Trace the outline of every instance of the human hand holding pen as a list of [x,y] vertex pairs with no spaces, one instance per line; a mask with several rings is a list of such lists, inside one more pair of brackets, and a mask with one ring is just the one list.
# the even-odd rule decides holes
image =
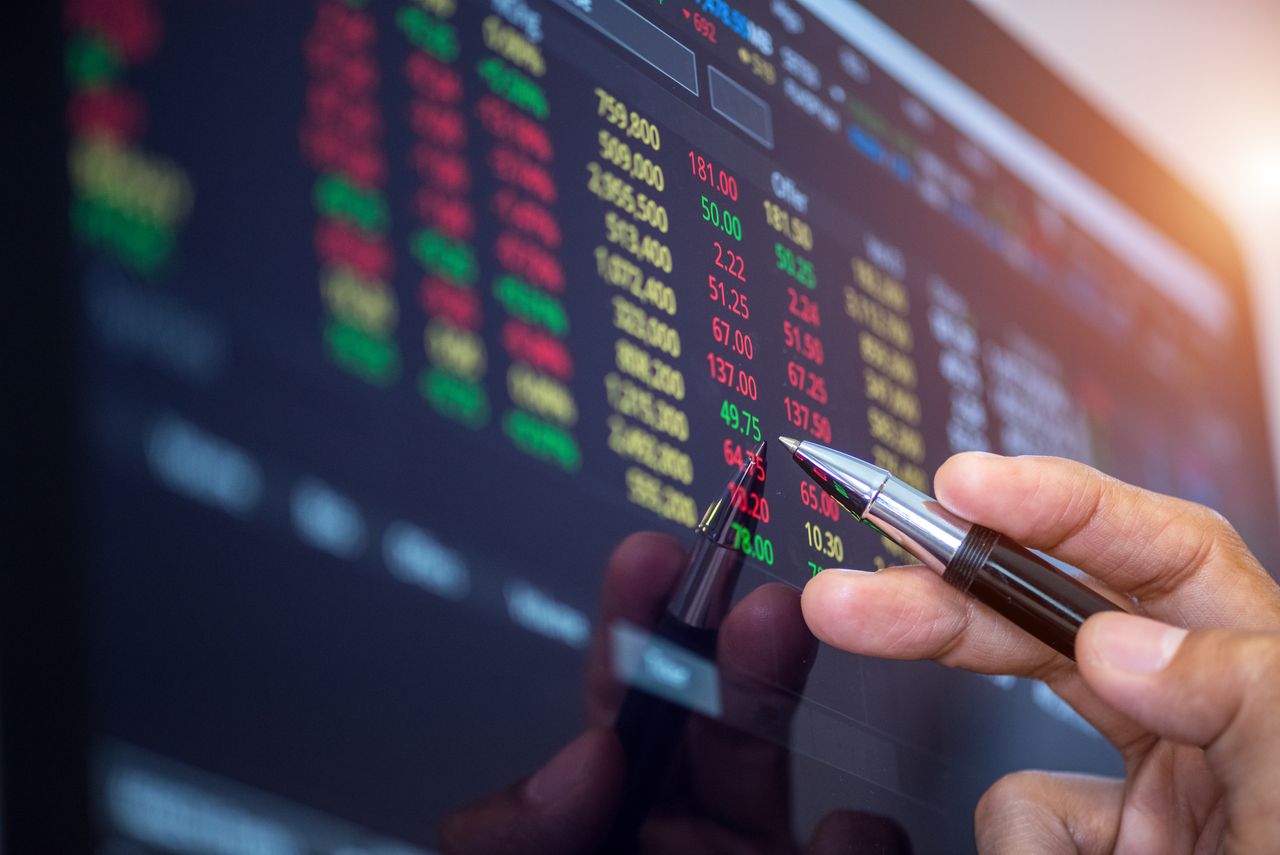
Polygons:
[[1076,641],[1077,664],[1059,655],[922,567],[891,568],[874,574],[826,570],[811,581],[802,596],[805,618],[816,635],[835,646],[864,655],[901,659],[928,659],[982,673],[1014,674],[1043,680],[1115,745],[1125,760],[1126,780],[1037,772],[1020,772],[998,781],[977,805],[977,843],[983,852],[1260,852],[1280,849],[1280,608],[1280,590],[1222,517],[1203,507],[1122,484],[1079,463],[1044,457],[1005,458],[969,452],[954,457],[938,470],[934,485],[940,502],[958,515],[1074,565],[1115,590],[1132,596],[1151,619],[1114,612],[1090,617]]

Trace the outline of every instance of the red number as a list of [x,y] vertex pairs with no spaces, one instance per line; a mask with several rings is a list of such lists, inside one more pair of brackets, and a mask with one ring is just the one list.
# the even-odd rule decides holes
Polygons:
[[709,299],[714,302],[725,304],[725,288],[722,282],[716,279],[713,274],[708,276],[709,294]]
[[832,433],[830,421],[826,416],[815,412],[813,415],[813,425],[810,432],[821,442],[828,443],[832,442]]
[[709,372],[712,379],[737,391],[751,400],[756,400],[758,396],[758,385],[754,377],[746,372],[740,370],[732,363],[712,353],[708,353],[707,358],[709,366]]
[[[735,177],[725,171],[717,169],[713,163],[691,149],[688,153],[692,174],[733,201],[738,201],[738,185]],[[714,25],[712,24],[711,35],[707,37],[714,43]],[[695,14],[694,18],[696,29],[699,16]]]
[[735,289],[726,289],[723,283],[716,279],[713,274],[708,276],[709,298],[712,301],[728,307],[731,312],[745,320],[750,317],[749,305],[746,295],[742,294]]
[[800,293],[794,288],[788,287],[790,313],[815,327],[820,326],[820,314],[818,304],[808,296]]
[[826,404],[829,399],[825,382],[825,378],[814,373],[810,373],[805,391],[807,395],[819,403]]
[[732,276],[742,282],[746,282],[745,273],[745,260],[733,251],[725,248],[717,241],[714,245],[716,249],[716,255],[715,264]]
[[824,404],[828,402],[828,395],[825,383],[825,378],[797,363],[789,360],[787,364],[787,380],[789,385],[803,392],[809,397],[819,403]]
[[832,436],[830,420],[824,415],[815,411],[807,405],[788,397],[784,397],[784,404],[789,422],[794,426],[806,431],[822,442],[831,442]]
[[718,343],[727,347],[737,354],[743,356],[749,360],[753,359],[754,353],[754,343],[748,334],[734,328],[728,323],[719,318],[713,317],[712,322],[713,339]]
[[819,491],[816,485],[810,481],[802,481],[800,485],[802,502],[807,507],[834,521],[839,521],[839,506],[835,500],[825,492]]
[[821,367],[825,361],[825,349],[820,339],[789,321],[784,320],[783,327],[785,344]]
[[716,43],[715,33],[716,28],[714,23],[700,14],[693,14],[693,25],[696,32],[712,43]]
[[[742,446],[730,439],[723,440],[722,452],[726,464],[740,469],[744,467],[748,461],[760,462],[753,453],[744,451]],[[755,473],[756,480],[763,482],[766,477],[765,466],[756,466]]]
[[768,522],[770,514],[767,499],[757,494],[748,492],[744,487],[733,487],[731,494],[731,502],[742,512],[762,522]]
[[744,455],[742,447],[730,439],[724,440],[722,449],[725,462],[728,465],[740,468],[744,466]]

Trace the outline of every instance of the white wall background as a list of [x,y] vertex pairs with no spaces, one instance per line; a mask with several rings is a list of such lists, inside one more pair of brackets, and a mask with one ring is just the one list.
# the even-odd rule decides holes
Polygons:
[[1277,455],[1276,477],[1280,480],[1280,0],[973,0],[984,11],[1209,200],[1227,218],[1242,242],[1254,286],[1257,329],[1269,399],[1273,445]]

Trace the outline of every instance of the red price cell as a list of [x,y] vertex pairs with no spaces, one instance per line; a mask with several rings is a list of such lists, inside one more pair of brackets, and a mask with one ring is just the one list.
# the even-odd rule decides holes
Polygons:
[[818,488],[816,484],[809,480],[802,480],[800,484],[801,500],[806,507],[834,521],[839,521],[839,505],[830,495]]
[[713,243],[716,250],[715,265],[740,282],[746,282],[745,271],[745,259],[732,250],[724,247],[717,241]]
[[713,21],[700,14],[696,13],[692,17],[692,21],[695,31],[704,37],[712,44],[716,44],[716,27]]
[[800,364],[789,360],[787,364],[787,381],[792,387],[805,393],[808,397],[821,404],[828,404],[828,393],[824,377]]
[[733,201],[737,201],[739,197],[737,180],[734,176],[720,169],[714,163],[695,151],[689,150],[688,157],[690,162],[692,175]]
[[747,296],[741,293],[735,288],[727,288],[722,281],[716,279],[714,275],[708,275],[709,299],[713,302],[725,307],[734,314],[745,320],[750,317],[749,305]]
[[821,367],[825,361],[825,351],[821,340],[813,334],[792,323],[788,320],[784,320],[783,325],[784,339],[785,345]]
[[767,498],[740,486],[731,485],[731,502],[738,510],[761,522],[769,522],[770,514]]
[[[745,450],[740,444],[730,439],[723,440],[722,452],[726,464],[742,470],[748,463],[756,459],[753,453]],[[759,466],[754,470],[756,480],[763,482],[766,477],[766,471],[764,466]]]
[[712,379],[738,392],[753,401],[758,398],[758,388],[756,379],[750,374],[741,370],[733,363],[714,354],[708,353],[707,358],[709,366],[709,372]]
[[805,431],[820,441],[830,443],[832,439],[831,427],[829,419],[809,406],[788,396],[784,398],[784,405],[789,423],[798,428]]
[[799,292],[794,288],[788,286],[787,290],[789,298],[789,312],[794,316],[816,327],[820,327],[820,313],[818,304],[810,297]]
[[712,324],[713,339],[718,343],[730,349],[736,354],[752,361],[754,354],[754,342],[748,334],[717,317],[712,317]]

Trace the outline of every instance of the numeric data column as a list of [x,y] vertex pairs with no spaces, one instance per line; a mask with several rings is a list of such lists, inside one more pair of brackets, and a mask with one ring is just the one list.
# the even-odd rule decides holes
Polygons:
[[[812,258],[815,248],[815,232],[797,210],[783,206],[796,206],[796,198],[808,200],[806,196],[795,191],[794,181],[775,173],[773,187],[792,188],[792,193],[778,196],[779,204],[766,199],[763,204],[764,218],[776,235],[773,247],[774,265],[777,272],[785,276],[787,311],[780,324],[785,357],[785,394],[783,404],[788,423],[800,433],[802,438],[829,444],[833,441],[831,421],[825,410],[830,401],[826,376],[827,350],[822,337],[822,317],[817,297],[818,277]],[[808,478],[801,478],[799,486],[801,502],[808,511],[817,513],[822,520],[806,519],[803,524],[807,566],[811,576],[818,574],[829,562],[842,563],[845,555],[843,538],[832,527],[840,518],[838,505]]]
[[694,479],[693,461],[686,447],[690,436],[689,420],[683,406],[686,394],[685,378],[677,364],[683,353],[683,342],[674,322],[678,307],[676,292],[666,278],[674,271],[673,257],[665,238],[671,228],[664,196],[668,174],[660,158],[663,137],[658,125],[602,87],[594,88],[590,109],[596,116],[594,158],[585,164],[586,190],[603,208],[603,241],[593,251],[597,275],[611,290],[612,325],[619,336],[614,342],[612,370],[603,377],[610,413],[606,418],[608,449],[628,463],[624,476],[627,500],[668,520],[690,527],[697,522],[698,507],[686,491]]
[[563,237],[554,209],[560,195],[552,170],[555,152],[548,129],[552,109],[542,82],[548,70],[539,41],[542,32],[524,31],[494,14],[486,16],[480,26],[486,52],[475,68],[485,94],[476,107],[491,142],[485,161],[494,183],[488,206],[500,225],[491,251],[497,267],[491,288],[504,313],[500,338],[508,363],[504,379],[509,403],[501,418],[502,431],[522,453],[567,472],[576,472],[582,465],[582,452],[573,431],[580,413],[570,386],[576,367],[566,342],[570,326],[564,300],[568,285],[558,254]]
[[950,393],[950,405],[946,431],[951,452],[970,450],[990,451],[988,411],[985,402],[985,387],[981,364],[980,341],[966,300],[939,276],[930,277],[928,288],[930,303],[928,313],[930,330],[940,347],[938,367]]
[[[852,261],[854,285],[845,287],[845,310],[858,324],[858,350],[862,363],[862,380],[871,444],[872,462],[922,491],[929,492],[929,479],[924,468],[926,449],[921,427],[922,411],[918,390],[919,372],[914,358],[915,340],[909,319],[910,298],[903,280],[907,267],[901,251],[876,237],[866,237],[867,258],[855,257]],[[882,539],[885,548],[895,561],[915,562],[907,552],[887,539]],[[877,566],[885,566],[884,558],[876,557]]]
[[125,267],[144,278],[167,274],[178,247],[179,232],[193,208],[194,190],[189,175],[176,163],[147,150],[144,143],[148,122],[148,104],[142,92],[128,85],[129,72],[148,62],[162,46],[164,23],[154,3],[118,0],[83,0],[65,4],[64,17],[67,33],[65,66],[68,88],[67,118],[69,139],[71,192],[70,227],[81,242],[113,256]]
[[473,244],[476,227],[475,213],[469,197],[473,179],[466,151],[471,132],[464,112],[465,87],[459,63],[460,45],[453,17],[457,9],[453,0],[437,0],[432,3],[406,3],[397,11],[396,22],[410,49],[402,70],[411,90],[407,113],[413,140],[409,163],[419,182],[413,197],[413,212],[418,225],[410,235],[409,251],[423,274],[418,286],[419,300],[427,318],[422,337],[426,363],[417,377],[417,390],[437,413],[475,430],[489,422],[490,404],[484,381],[489,359],[482,334],[483,305],[476,291],[478,265]]
[[[711,304],[709,332],[711,343],[705,357],[709,378],[720,387],[719,417],[729,435],[720,443],[724,462],[738,470],[750,462],[755,446],[764,438],[760,410],[760,390],[755,368],[757,336],[752,318],[747,269],[743,247],[742,192],[736,176],[696,148],[687,152],[689,174],[695,181],[698,214],[704,224],[700,234],[708,235],[704,244],[711,261],[707,275],[707,295]],[[733,540],[735,547],[769,567],[776,562],[775,548],[767,526],[772,516],[768,500],[762,491],[734,491],[733,500],[741,511],[756,520],[755,532],[734,522]],[[757,467],[755,475],[763,481],[766,471]]]
[[321,263],[320,286],[326,310],[324,339],[331,356],[344,370],[382,387],[398,379],[402,359],[394,336],[400,312],[391,283],[395,263],[387,234],[391,223],[383,189],[388,171],[380,144],[384,128],[377,97],[380,75],[376,61],[376,27],[372,13],[360,8],[363,3],[322,0],[305,44],[307,70],[306,113],[300,137],[305,156],[318,173],[312,195],[319,219],[314,230],[315,249]]

